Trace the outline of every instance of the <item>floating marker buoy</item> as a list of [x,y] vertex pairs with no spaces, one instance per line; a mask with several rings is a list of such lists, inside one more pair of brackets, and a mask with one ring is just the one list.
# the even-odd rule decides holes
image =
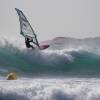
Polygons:
[[9,73],[7,76],[7,80],[16,80],[17,78],[16,74],[14,73]]

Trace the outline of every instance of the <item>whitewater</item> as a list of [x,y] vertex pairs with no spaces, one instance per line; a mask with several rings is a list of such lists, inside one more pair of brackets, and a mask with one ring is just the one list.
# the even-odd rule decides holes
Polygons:
[[[100,78],[100,47],[99,45],[100,41],[100,37],[94,38],[79,39],[60,37],[58,37],[52,40],[43,42],[42,44],[46,43],[50,44],[50,48],[47,49],[42,51],[35,49],[36,50],[27,49],[24,47],[20,48],[21,44],[19,43],[17,47],[14,42],[9,42],[6,40],[0,41],[0,100],[100,100],[100,90],[99,86],[100,82],[99,76]],[[18,75],[18,80],[12,81],[6,80],[6,75],[10,72],[14,72]]]

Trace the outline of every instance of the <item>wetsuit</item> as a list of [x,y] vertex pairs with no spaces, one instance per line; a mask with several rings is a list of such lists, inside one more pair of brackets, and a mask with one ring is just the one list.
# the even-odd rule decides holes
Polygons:
[[25,39],[25,43],[27,48],[31,48],[34,49],[34,47],[29,43],[34,41],[30,40],[27,36]]

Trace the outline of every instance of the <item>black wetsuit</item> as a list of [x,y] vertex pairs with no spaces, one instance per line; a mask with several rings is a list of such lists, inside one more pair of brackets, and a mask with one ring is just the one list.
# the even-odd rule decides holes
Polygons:
[[34,47],[29,43],[33,41],[31,40],[27,37],[25,39],[25,43],[27,48],[31,48],[34,49]]

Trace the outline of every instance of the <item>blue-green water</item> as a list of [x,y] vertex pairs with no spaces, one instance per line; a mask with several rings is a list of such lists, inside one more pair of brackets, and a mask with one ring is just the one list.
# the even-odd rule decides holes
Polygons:
[[[41,51],[36,49],[37,50],[32,50],[24,49],[20,50],[19,48],[15,47],[9,43],[4,46],[1,46],[0,49],[0,70],[2,74],[6,72],[15,72],[19,74],[29,76],[27,75],[42,76],[40,75],[47,76],[74,76],[72,75],[81,76],[99,76],[100,74],[100,57],[99,53],[95,52],[95,50],[94,48],[87,49],[86,47],[81,49],[78,48],[81,46],[83,45],[79,45],[79,47],[72,46],[71,48],[69,47],[63,47],[63,49],[57,49],[59,47],[61,47],[61,43],[54,43],[58,45],[51,46],[51,48],[46,50]],[[57,48],[55,50],[54,46],[55,47],[57,46]],[[99,49],[95,49],[98,51],[99,51]],[[66,44],[64,43],[63,43],[64,45]]]

